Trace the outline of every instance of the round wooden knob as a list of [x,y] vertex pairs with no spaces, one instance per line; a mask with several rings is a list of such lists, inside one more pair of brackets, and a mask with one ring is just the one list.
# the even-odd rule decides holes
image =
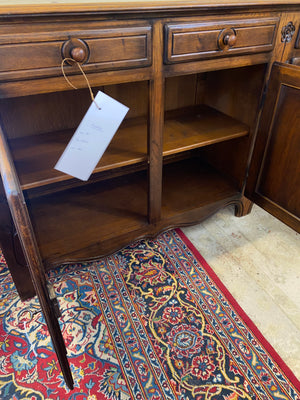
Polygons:
[[71,49],[70,54],[71,58],[73,59],[77,62],[81,63],[87,58],[86,56],[86,52],[83,48],[79,47],[74,47],[76,48]]
[[234,33],[232,34],[226,34],[223,39],[224,44],[227,46],[231,47],[235,45],[237,38],[235,34]]
[[[80,39],[74,38],[72,38],[64,43],[62,47],[62,56],[63,58],[72,59],[77,62],[82,64],[87,62],[89,57],[89,49],[87,43]],[[67,63],[71,65],[75,63],[68,59]]]
[[235,45],[237,40],[237,36],[236,31],[232,28],[226,28],[221,31],[218,37],[217,43],[220,50],[227,50],[234,46]]

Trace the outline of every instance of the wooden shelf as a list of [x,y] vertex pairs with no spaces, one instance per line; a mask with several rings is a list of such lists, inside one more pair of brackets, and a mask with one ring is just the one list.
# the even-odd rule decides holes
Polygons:
[[144,233],[147,225],[147,174],[145,170],[136,173],[66,191],[32,199],[28,203],[29,209],[41,254],[46,266],[78,259],[89,259],[94,256],[106,254],[114,250],[123,241],[124,245],[138,236],[139,232]]
[[[11,149],[17,171],[19,176],[22,189],[26,190],[38,187],[72,179],[72,177],[54,169],[55,165],[76,129],[30,136],[11,140],[9,144]],[[144,118],[137,118],[124,121],[95,169],[94,173],[100,172],[140,163],[146,163],[147,159],[147,125]]]
[[[147,171],[141,171],[131,174],[41,197],[30,199],[28,205],[41,254],[47,268],[60,263],[89,259],[111,253],[132,240],[150,233],[147,217]],[[239,192],[231,183],[210,167],[202,164],[199,158],[167,164],[164,168],[163,195],[162,204],[162,217],[155,229],[162,230],[169,226],[188,222],[190,216],[192,221],[200,216],[199,212],[207,206],[216,209],[220,204],[240,196]]]
[[209,165],[202,163],[200,158],[196,157],[195,158],[184,160],[166,165],[164,166],[163,181],[162,204],[162,219],[168,221],[179,224],[183,221],[189,221],[189,213],[192,220],[197,220],[197,216],[198,210],[203,209],[207,206],[215,207],[214,204],[219,203],[224,203],[228,200],[240,197],[240,193],[237,187],[229,180],[223,176]]
[[[167,156],[215,143],[247,135],[249,130],[246,125],[207,106],[199,106],[173,111],[166,114],[164,136],[163,155]],[[58,132],[29,136],[10,140],[10,146],[23,191],[73,179],[71,177],[54,169],[55,165],[73,134],[75,130],[67,130]],[[124,121],[94,171],[96,173],[107,171],[127,166],[144,163],[146,168],[147,156],[147,123],[145,118],[137,118]]]
[[179,110],[171,111],[166,114],[166,118],[164,132],[163,155],[166,156],[185,151],[244,136],[248,135],[249,128],[244,124],[208,106],[202,105],[195,107],[191,107]]

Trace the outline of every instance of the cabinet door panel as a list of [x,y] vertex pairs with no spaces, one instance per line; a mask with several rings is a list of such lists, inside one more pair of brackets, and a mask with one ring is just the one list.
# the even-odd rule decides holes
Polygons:
[[60,366],[67,385],[71,389],[73,389],[74,382],[67,357],[67,353],[62,333],[59,326],[57,305],[55,299],[49,290],[38,247],[35,237],[27,207],[14,166],[5,136],[0,125],[0,169],[3,186],[12,218],[25,256],[32,281],[35,290],[45,319]]
[[300,228],[300,67],[276,63],[273,67],[268,90],[254,149],[246,192],[249,197],[272,214],[299,232]]

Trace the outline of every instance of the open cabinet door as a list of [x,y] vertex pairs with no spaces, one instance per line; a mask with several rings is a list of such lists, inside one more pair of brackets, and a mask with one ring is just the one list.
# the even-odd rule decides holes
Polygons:
[[279,219],[300,233],[300,67],[286,64],[275,63],[272,68],[264,107],[262,113],[252,156],[246,190],[246,196]]
[[41,258],[35,238],[29,216],[26,204],[20,185],[3,131],[0,126],[0,168],[3,185],[10,210],[28,266],[31,277],[52,341],[59,363],[67,385],[71,389],[73,389],[73,380],[67,356],[67,352],[60,328],[57,316],[57,309],[53,298],[49,293],[45,274]]

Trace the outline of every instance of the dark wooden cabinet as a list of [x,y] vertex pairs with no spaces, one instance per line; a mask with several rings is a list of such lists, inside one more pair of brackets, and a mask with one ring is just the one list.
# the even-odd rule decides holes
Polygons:
[[[229,204],[235,204],[238,217],[251,211],[251,199],[295,229],[300,231],[299,154],[300,67],[287,64],[300,58],[299,42],[300,1],[260,1],[219,3],[201,1],[177,3],[100,3],[53,4],[0,6],[0,104],[1,126],[0,161],[2,181],[0,197],[1,205],[0,243],[20,296],[24,299],[37,294],[41,303],[57,353],[68,384],[73,386],[56,317],[55,302],[46,286],[45,271],[62,263],[90,260],[110,253],[138,238],[155,235],[164,229],[196,223]],[[53,168],[86,111],[91,101],[84,77],[74,62],[64,62],[64,71],[77,90],[71,87],[62,74],[62,61],[71,57],[80,63],[94,92],[101,90],[131,108],[88,182],[82,182]]]

